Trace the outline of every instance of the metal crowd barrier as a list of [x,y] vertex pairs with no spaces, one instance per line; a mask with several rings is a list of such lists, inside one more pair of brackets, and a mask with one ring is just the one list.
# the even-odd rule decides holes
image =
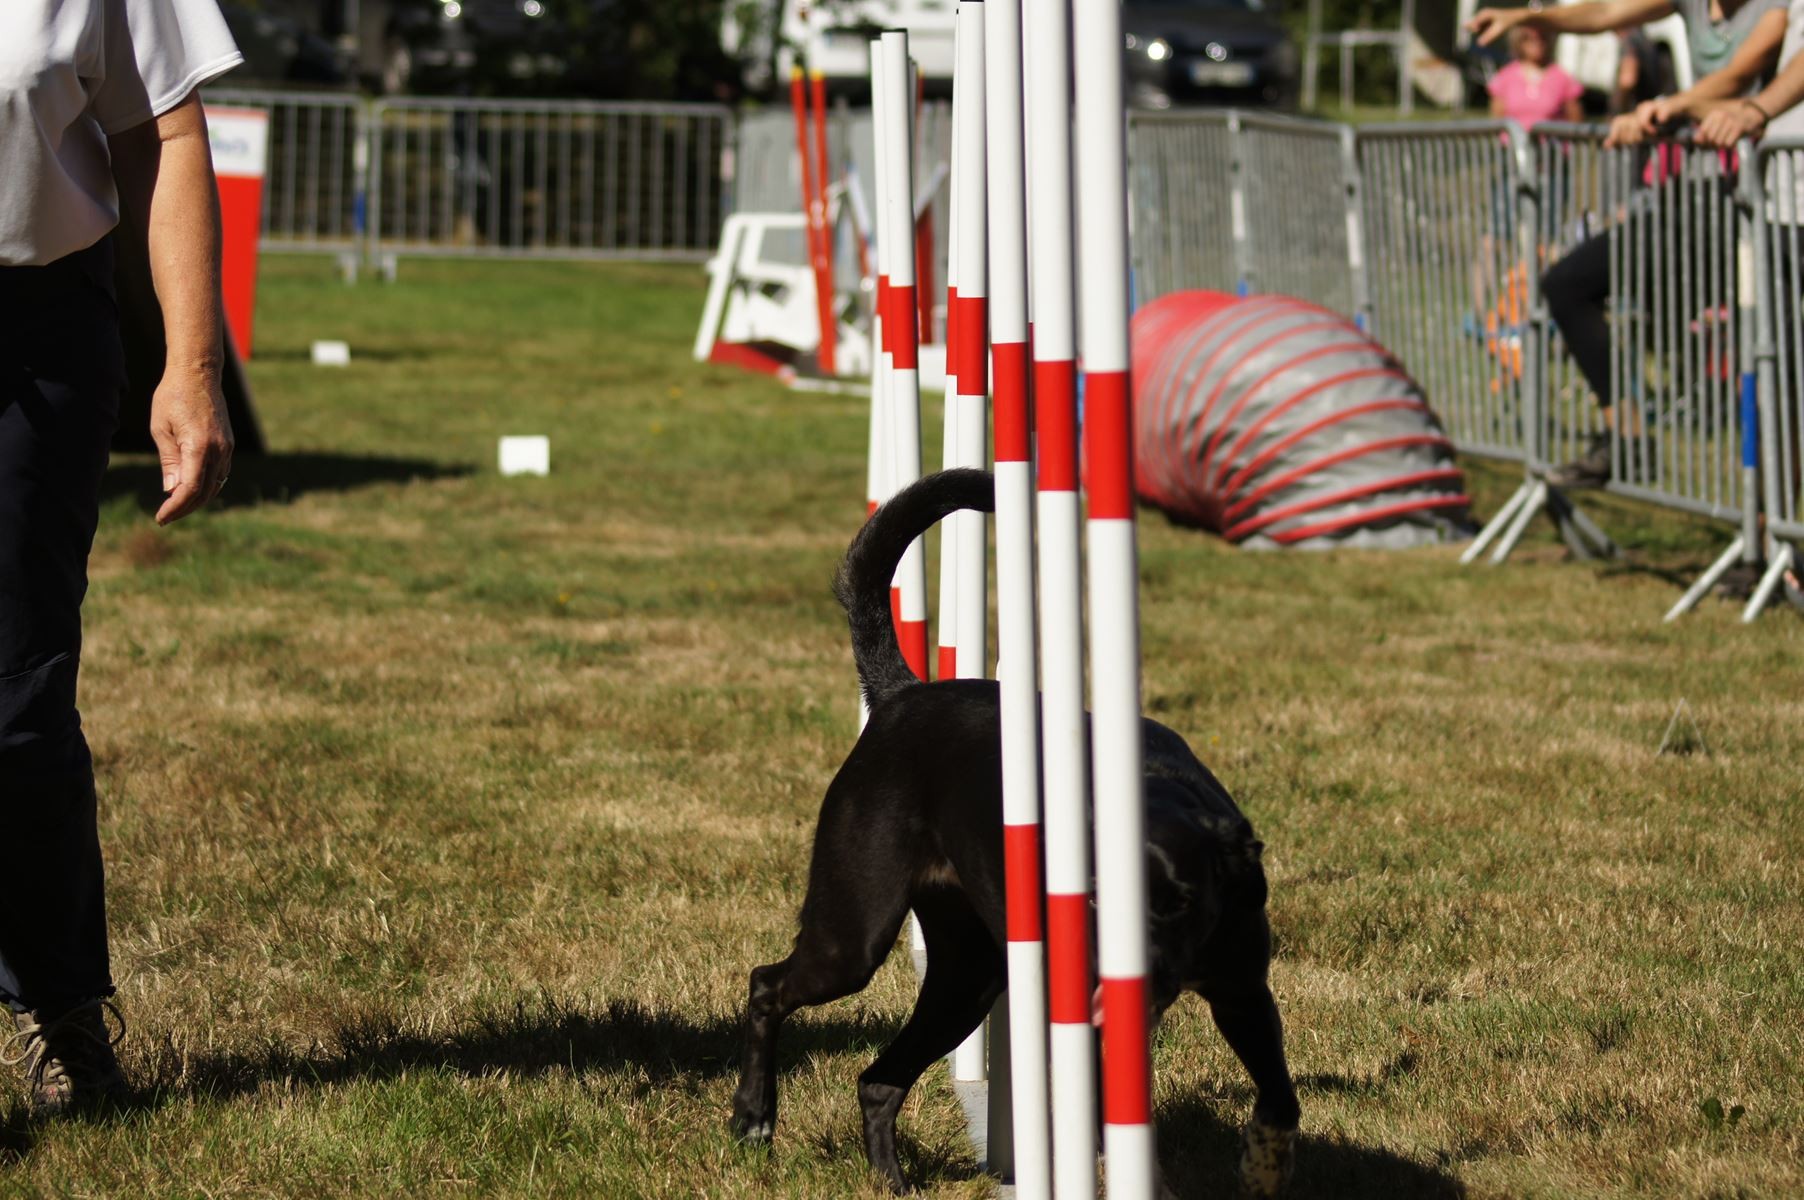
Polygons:
[[269,115],[269,137],[260,242],[269,249],[297,252],[355,253],[360,249],[367,159],[362,100],[340,94],[209,88],[205,94],[206,103],[264,110]]
[[1134,113],[1130,121],[1129,173],[1131,248],[1135,298],[1141,304],[1180,289],[1199,288],[1230,292],[1240,289],[1245,237],[1244,200],[1237,188],[1231,116],[1226,110],[1168,114]]
[[1354,131],[1348,126],[1267,114],[1237,113],[1230,118],[1236,160],[1233,170],[1246,220],[1239,272],[1246,290],[1298,296],[1364,321],[1370,299],[1363,294],[1357,164]]
[[1804,139],[1775,139],[1760,146],[1750,178],[1758,329],[1756,340],[1757,402],[1760,412],[1759,458],[1765,519],[1767,569],[1744,611],[1744,621],[1754,618],[1782,586],[1786,572],[1797,570],[1804,533],[1804,405],[1804,254]]
[[1356,147],[1363,199],[1364,262],[1371,298],[1371,331],[1400,359],[1423,386],[1460,452],[1525,462],[1529,457],[1531,390],[1525,386],[1525,369],[1535,357],[1526,290],[1529,283],[1519,261],[1521,175],[1511,127],[1495,120],[1401,125],[1359,131]]
[[[1524,464],[1524,484],[1474,541],[1464,559],[1505,560],[1538,513],[1548,513],[1576,555],[1614,554],[1613,543],[1553,481],[1557,467],[1603,445],[1609,451],[1611,492],[1729,523],[1734,540],[1668,617],[1692,607],[1732,567],[1761,559],[1760,512],[1766,511],[1766,573],[1748,615],[1769,599],[1803,532],[1804,339],[1797,308],[1804,237],[1804,140],[1755,151],[1727,154],[1674,142],[1606,151],[1600,127],[1541,125],[1531,135],[1504,121],[1414,123],[1355,130],[1281,117],[1222,111],[1134,116],[1130,132],[1135,284],[1140,301],[1189,287],[1288,293],[1358,315],[1424,386],[1460,451]],[[1610,423],[1551,317],[1542,278],[1575,250],[1603,304],[1615,421]]]
[[376,102],[370,113],[372,147],[369,237],[371,255],[395,254],[543,258],[704,259],[710,252],[726,210],[718,162],[732,135],[731,112],[723,106],[701,105],[409,98]]

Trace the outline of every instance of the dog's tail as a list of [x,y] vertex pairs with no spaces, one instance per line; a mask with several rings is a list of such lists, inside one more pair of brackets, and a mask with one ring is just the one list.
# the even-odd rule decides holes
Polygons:
[[855,666],[867,703],[873,707],[918,680],[905,661],[897,641],[890,604],[890,588],[895,572],[909,545],[947,515],[966,508],[991,513],[994,509],[994,481],[988,472],[972,469],[957,469],[931,474],[902,490],[878,508],[855,537],[834,581],[835,595],[848,615]]

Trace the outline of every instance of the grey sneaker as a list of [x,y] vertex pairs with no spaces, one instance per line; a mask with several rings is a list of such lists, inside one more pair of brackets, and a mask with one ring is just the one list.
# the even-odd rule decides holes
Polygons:
[[[1614,478],[1611,438],[1607,431],[1591,435],[1583,455],[1546,473],[1546,481],[1553,486],[1570,489],[1603,488]],[[1622,438],[1623,465],[1630,481],[1652,481],[1656,473],[1655,442],[1650,436]]]
[[[47,1115],[94,1107],[119,1098],[126,1087],[114,1050],[125,1035],[125,1023],[117,1008],[109,1001],[96,999],[77,1006],[53,1019],[43,1020],[38,1013],[15,1014],[16,1031],[0,1051],[0,1063],[22,1066],[27,1078],[34,1112]],[[108,1013],[117,1029],[109,1029]]]
[[1585,452],[1575,459],[1546,473],[1546,482],[1557,487],[1575,489],[1604,487],[1611,479],[1611,442],[1608,432],[1592,434]]

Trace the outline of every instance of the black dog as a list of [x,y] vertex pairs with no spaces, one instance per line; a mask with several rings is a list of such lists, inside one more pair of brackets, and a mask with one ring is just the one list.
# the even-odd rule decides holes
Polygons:
[[[906,1188],[894,1143],[897,1114],[910,1087],[929,1065],[952,1050],[978,1025],[1005,987],[1004,898],[998,686],[991,680],[948,680],[924,685],[911,673],[897,646],[889,603],[890,582],[907,545],[957,509],[994,510],[993,480],[986,472],[956,469],[927,477],[883,504],[854,539],[834,586],[850,622],[855,663],[871,713],[866,728],[826,793],[818,823],[799,933],[788,959],[752,970],[741,1079],[734,1098],[733,1129],[743,1139],[765,1143],[773,1136],[776,1117],[775,1043],[781,1022],[798,1008],[826,1003],[862,990],[892,950],[906,913],[914,910],[926,942],[928,965],[915,1009],[900,1033],[860,1077],[859,1093],[867,1158],[898,1192]],[[1267,983],[1270,943],[1260,842],[1229,796],[1174,731],[1149,720],[1143,721],[1151,951],[1150,990],[1155,1021],[1184,989],[1199,993],[1258,1089],[1240,1163],[1243,1184],[1258,1196],[1277,1192],[1288,1175],[1299,1110],[1283,1053],[1280,1017]]]

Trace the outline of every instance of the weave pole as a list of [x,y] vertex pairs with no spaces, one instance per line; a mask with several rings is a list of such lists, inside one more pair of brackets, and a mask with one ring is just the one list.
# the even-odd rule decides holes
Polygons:
[[1075,299],[1070,112],[1070,39],[1067,0],[1027,0],[1024,17],[1030,179],[1033,330],[1033,384],[1038,443],[1038,534],[1041,619],[1042,687],[1053,1140],[1055,1195],[1064,1200],[1095,1195],[1095,1044],[1090,937],[1091,864],[1080,530],[1082,521],[1078,489]]
[[1151,1112],[1143,767],[1141,744],[1139,614],[1129,381],[1127,199],[1120,0],[1073,0],[1073,21],[1081,341],[1085,387],[1084,431],[1090,503],[1087,531],[1094,795],[1102,1029],[1104,1147],[1109,1197],[1153,1200],[1158,1181]]
[[[949,254],[946,275],[946,363],[942,433],[942,467],[947,470],[963,465],[958,446],[959,426],[956,419],[958,332],[952,318],[958,306],[959,251],[958,196],[964,182],[956,168],[961,132],[958,119],[961,96],[955,82],[951,103],[953,112],[952,155],[955,168],[948,179],[951,198],[948,237]],[[957,582],[959,558],[956,514],[942,525],[940,537],[939,595],[937,634],[936,678],[944,679],[957,678],[958,630]]]
[[837,338],[835,229],[830,217],[829,189],[830,165],[825,78],[821,70],[815,69],[810,73],[813,129],[816,147],[816,188],[822,252],[822,327],[819,360],[822,373],[829,378],[837,376]]
[[[972,137],[971,119],[981,122],[981,93],[960,92],[955,82],[953,97],[952,168],[949,184],[946,337],[947,360],[944,419],[950,466],[986,467],[987,372],[982,361],[987,335],[981,321],[983,282],[981,217],[973,224],[963,204],[966,197],[982,195],[982,175],[958,170]],[[981,540],[975,565],[970,564],[966,542],[970,540],[968,517],[979,520],[977,539],[983,538],[982,513],[958,512],[941,525],[942,566],[940,628],[956,631],[952,654],[941,663],[940,679],[987,677],[987,564]],[[987,1079],[986,1027],[981,1023],[952,1054],[951,1070],[954,1080],[973,1082]],[[973,36],[963,3],[955,11],[955,46],[961,55]],[[957,318],[970,308],[965,293],[974,291],[979,319],[975,328]],[[973,436],[966,413],[975,404],[978,426]],[[981,153],[981,129],[975,147]],[[981,40],[974,44],[981,55]],[[976,396],[968,395],[975,383]]]
[[832,287],[824,203],[824,178],[817,179],[813,153],[809,96],[802,67],[796,64],[791,70],[790,92],[798,149],[806,250],[815,280],[819,334],[817,358],[823,370],[830,375],[831,344],[835,335]]
[[[1045,945],[1043,932],[1033,489],[1028,381],[1028,279],[1021,0],[984,0],[984,107],[988,270],[987,279],[992,369],[1000,712],[1005,863],[1010,1077],[1015,1183],[1020,1200],[1047,1200],[1051,1196]],[[973,169],[960,158],[960,173]]]
[[[890,494],[918,480],[921,474],[921,429],[913,239],[913,185],[909,122],[907,34],[887,31],[879,41],[873,67],[874,80],[873,103],[881,178],[878,186],[880,290],[883,294],[886,376],[885,396],[889,412]],[[906,661],[919,678],[928,678],[927,648],[926,567],[923,545],[917,538],[901,560],[892,596],[896,609],[898,639]]]
[[[893,457],[890,432],[888,335],[885,322],[888,287],[881,244],[881,220],[874,220],[873,230],[877,235],[871,254],[874,269],[875,299],[872,316],[872,338],[873,352],[867,456],[866,519],[893,493]],[[873,186],[879,211],[883,203],[884,159],[882,138],[876,138],[873,168]],[[881,93],[878,84],[880,61],[873,41],[871,68],[873,91],[873,127],[876,128],[875,112]],[[860,731],[869,719],[868,702],[861,689],[859,695]],[[891,594],[892,614],[899,614],[899,592],[892,583]]]

